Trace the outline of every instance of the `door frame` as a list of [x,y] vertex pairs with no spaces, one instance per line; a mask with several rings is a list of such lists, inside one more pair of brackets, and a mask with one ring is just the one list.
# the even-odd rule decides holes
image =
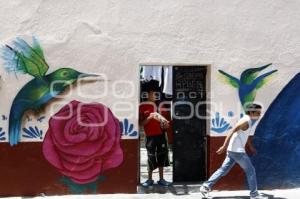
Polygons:
[[[208,178],[210,163],[209,165],[210,153],[210,138],[209,140],[211,125],[211,101],[212,103],[211,96],[211,87],[212,83],[211,78],[212,64],[194,63],[177,63],[157,62],[147,62],[145,63],[139,63],[138,66],[138,104],[140,104],[141,103],[140,98],[141,93],[140,74],[140,70],[142,66],[173,66],[171,67],[180,66],[188,67],[191,66],[205,66],[207,71],[206,76],[206,99],[207,103],[206,107],[207,113],[206,128],[206,147],[205,154],[206,158],[205,159],[206,174],[206,179]],[[140,151],[141,146],[140,143],[140,133],[138,136],[138,150],[137,148],[138,154],[138,181],[140,184],[140,176],[141,178],[140,168],[141,164],[139,163],[141,162]],[[138,132],[140,132],[140,127],[138,124]],[[139,119],[139,115],[138,117],[138,121]]]

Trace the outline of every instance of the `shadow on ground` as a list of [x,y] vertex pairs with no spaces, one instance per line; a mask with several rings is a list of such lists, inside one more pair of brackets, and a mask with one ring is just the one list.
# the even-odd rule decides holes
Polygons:
[[159,185],[154,185],[146,188],[142,186],[139,186],[138,189],[138,193],[150,194],[153,193],[158,193],[162,194],[171,193],[175,195],[188,195],[189,193],[193,193],[200,192],[196,190],[199,190],[198,186],[184,185],[172,185],[168,187],[164,187]]
[[[211,197],[208,199],[248,199],[251,197],[247,196],[221,196],[217,197]],[[278,197],[274,197],[274,195],[266,194],[262,194],[263,198],[264,199],[288,199],[286,198]]]
[[[138,188],[138,193],[148,194],[157,193],[161,194],[172,193],[172,194],[180,196],[181,195],[188,195],[191,193],[199,193],[199,186],[193,185],[172,185],[168,187],[163,187],[158,185],[154,185],[152,186],[147,188],[140,186]],[[248,199],[251,197],[247,196],[211,196],[214,194],[210,194],[210,196],[206,198],[211,199]],[[269,194],[265,194],[261,193],[261,194],[263,197],[263,199],[288,199],[286,198],[280,197],[276,197],[273,195]],[[203,199],[205,198],[204,196]]]

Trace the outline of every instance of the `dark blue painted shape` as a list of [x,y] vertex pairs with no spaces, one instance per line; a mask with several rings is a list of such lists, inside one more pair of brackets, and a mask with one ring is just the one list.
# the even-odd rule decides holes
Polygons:
[[300,187],[300,73],[298,73],[282,90],[269,107],[256,129],[254,140],[254,144],[257,148],[258,154],[252,158],[254,166],[255,166],[258,180],[259,189],[268,188],[279,188]]

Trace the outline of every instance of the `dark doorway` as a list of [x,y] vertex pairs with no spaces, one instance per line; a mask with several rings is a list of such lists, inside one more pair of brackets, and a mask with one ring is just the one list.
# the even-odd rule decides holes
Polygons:
[[[167,181],[181,183],[206,181],[207,139],[206,133],[207,129],[207,121],[206,117],[207,109],[206,102],[207,74],[208,66],[192,66],[188,65],[184,66],[175,65],[142,65],[140,71],[140,103],[147,101],[147,90],[150,88],[156,88],[157,100],[157,106],[162,103],[169,114],[165,117],[170,122],[170,126],[165,133],[167,137],[169,152],[170,166],[164,169],[164,177]],[[145,182],[148,178],[147,151],[145,145],[146,137],[144,129],[140,124],[140,181]],[[158,172],[156,168],[152,177],[156,180],[158,177]]]
[[173,182],[195,182],[204,181],[206,178],[206,150],[207,146],[206,141],[206,97],[206,80],[207,66],[174,66],[173,71],[173,133],[174,138],[173,143]]

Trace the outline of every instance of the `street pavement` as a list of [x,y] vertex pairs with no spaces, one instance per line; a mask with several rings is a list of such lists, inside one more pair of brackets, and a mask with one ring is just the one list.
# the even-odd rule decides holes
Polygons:
[[[171,199],[175,198],[182,199],[200,199],[202,198],[200,193],[190,193],[183,190],[182,192],[177,192],[176,194],[172,193],[160,194],[156,193],[146,194],[112,194],[90,195],[78,195],[58,196],[34,197],[34,199],[91,199]],[[259,191],[265,194],[266,198],[271,199],[300,199],[300,188],[298,189],[274,190]],[[210,193],[211,199],[249,199],[248,191],[214,191]],[[8,199],[22,199],[22,197],[11,197]]]

